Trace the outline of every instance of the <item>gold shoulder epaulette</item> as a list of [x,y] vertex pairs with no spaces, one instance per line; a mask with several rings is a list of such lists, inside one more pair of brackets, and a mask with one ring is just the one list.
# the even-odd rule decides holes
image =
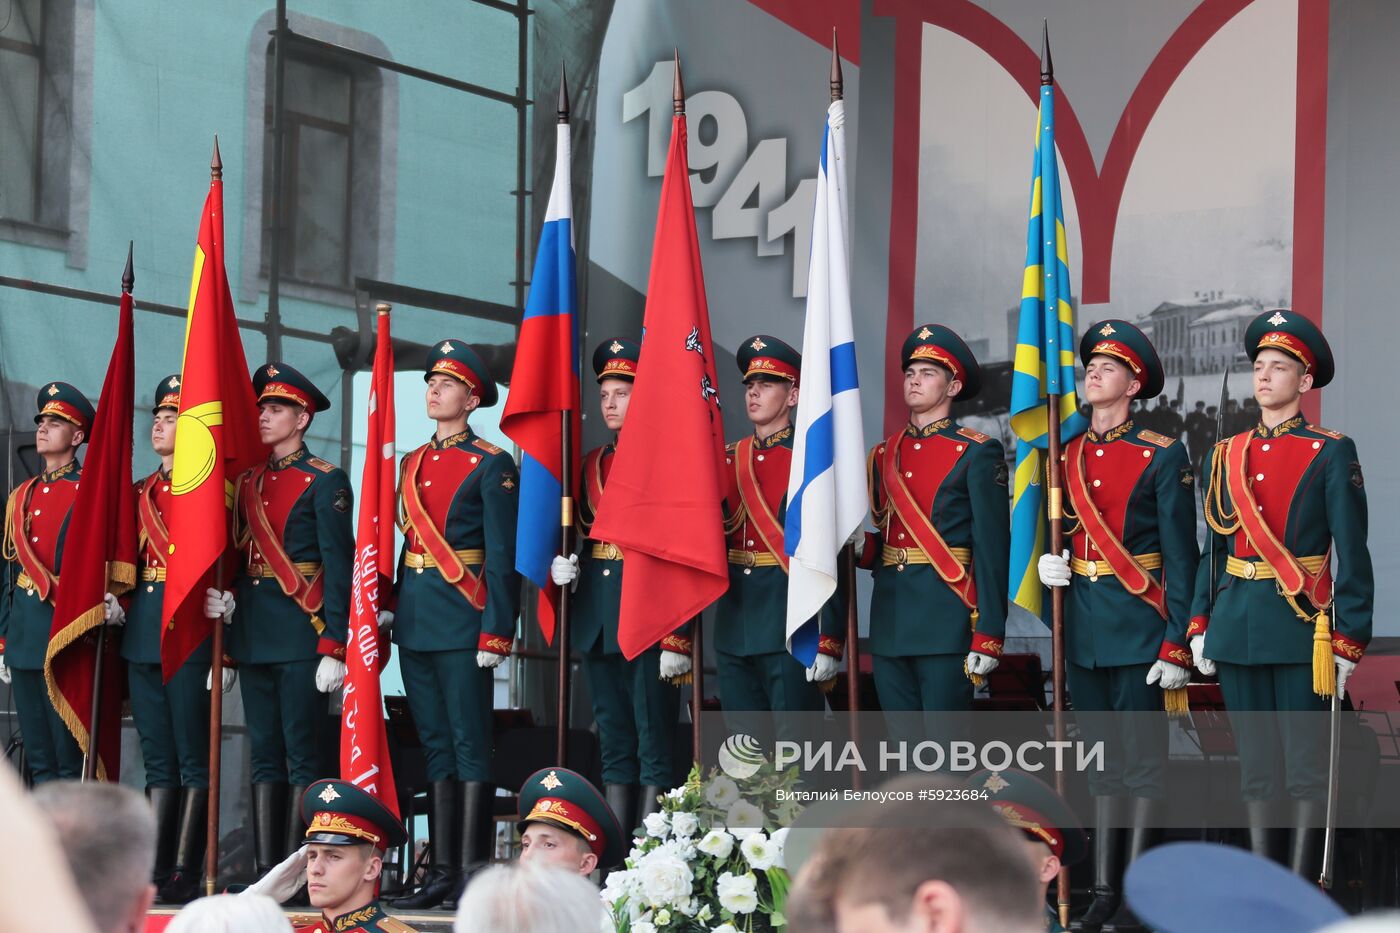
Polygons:
[[735,442],[730,442],[725,445],[725,453],[734,453],[737,449],[737,441]]
[[488,453],[495,454],[503,453],[502,448],[481,438],[476,438],[473,442],[474,446]]
[[987,442],[991,437],[968,427],[960,427],[957,433],[961,436],[965,437],[979,444]]
[[312,456],[307,461],[308,465],[321,472],[326,473],[330,473],[336,469],[335,464],[318,457]]
[[388,933],[417,933],[417,930],[396,918],[388,916],[384,916],[376,922],[377,928]]
[[1142,440],[1160,447],[1165,448],[1171,446],[1177,440],[1148,429],[1140,429],[1137,436]]
[[1311,430],[1326,437],[1336,440],[1344,439],[1345,435],[1341,433],[1315,425],[1310,425]]

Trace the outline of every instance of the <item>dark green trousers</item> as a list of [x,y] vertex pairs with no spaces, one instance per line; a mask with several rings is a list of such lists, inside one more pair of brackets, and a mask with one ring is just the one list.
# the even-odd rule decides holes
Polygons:
[[492,750],[493,671],[479,668],[476,649],[422,652],[400,647],[400,668],[409,704],[425,750],[427,773],[429,781],[457,780],[471,782],[490,782]]
[[1104,769],[1087,774],[1090,793],[1096,796],[1128,796],[1159,798],[1164,794],[1164,777],[1168,751],[1168,725],[1161,688],[1145,683],[1151,664],[1090,668],[1067,663],[1066,674],[1072,704],[1085,739],[1090,745],[1102,742],[1104,747]]
[[167,788],[208,788],[209,724],[210,692],[204,687],[210,671],[207,660],[202,663],[190,660],[179,669],[168,684],[162,684],[162,665],[127,662],[131,709],[140,741],[148,786]]
[[819,687],[806,680],[806,669],[786,651],[743,656],[717,651],[716,658],[721,703],[725,710],[742,711],[810,712],[824,710],[824,701]]
[[27,762],[35,784],[61,779],[79,779],[82,769],[82,753],[76,741],[56,712],[49,698],[43,671],[12,669],[11,691],[23,739]]
[[304,786],[309,785],[331,773],[323,753],[328,725],[329,697],[315,689],[315,675],[320,658],[273,664],[242,664],[239,668],[239,679],[250,743],[251,784],[271,783]]
[[679,689],[659,678],[660,649],[652,649],[630,662],[621,654],[586,651],[581,654],[582,667],[591,694],[594,717],[598,726],[602,766],[602,778],[605,784],[638,784],[670,787],[676,784],[672,751],[678,713]]
[[972,686],[963,669],[966,654],[938,654],[934,655],[900,656],[873,655],[872,669],[881,707],[886,712],[928,711],[965,711],[971,708]]
[[1219,682],[1231,721],[1240,761],[1242,798],[1246,800],[1269,800],[1284,790],[1292,799],[1325,800],[1327,777],[1329,699],[1313,694],[1311,664],[1269,665],[1241,665],[1219,662],[1218,669]]

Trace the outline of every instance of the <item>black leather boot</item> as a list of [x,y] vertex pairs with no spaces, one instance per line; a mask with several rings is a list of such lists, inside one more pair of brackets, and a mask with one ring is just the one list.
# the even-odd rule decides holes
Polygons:
[[209,790],[201,788],[184,788],[182,794],[180,810],[179,832],[173,872],[165,886],[160,889],[159,897],[162,902],[170,904],[185,904],[201,896],[200,884],[205,863],[208,822]]
[[[1127,855],[1124,864],[1124,870],[1156,843],[1159,833],[1155,825],[1159,807],[1157,800],[1133,796],[1129,802],[1129,821]],[[1130,908],[1124,899],[1114,915],[1102,928],[1105,933],[1137,933],[1146,929]]]
[[653,785],[643,785],[640,790],[635,825],[640,826],[648,815],[655,812],[659,812],[662,808],[659,798],[668,792],[670,788]]
[[432,781],[429,788],[429,845],[431,861],[424,883],[416,892],[392,901],[392,906],[399,910],[418,910],[436,908],[457,891],[461,878],[459,833],[462,825],[462,785],[456,780]]
[[631,784],[606,784],[605,789],[605,797],[625,834],[632,834],[639,824],[635,819],[638,797],[638,786]]
[[1121,903],[1121,882],[1123,870],[1122,853],[1123,832],[1120,828],[1125,800],[1120,797],[1096,796],[1094,800],[1094,830],[1093,837],[1094,865],[1093,900],[1085,913],[1071,928],[1087,933],[1100,933],[1106,923],[1117,911]]
[[489,866],[494,854],[494,811],[495,785],[484,782],[463,782],[463,813],[461,843],[461,858],[462,874],[460,882],[450,896],[443,901],[443,907],[449,910],[455,910],[466,884],[477,871]]
[[251,804],[253,813],[254,857],[255,874],[259,879],[282,860],[281,848],[285,840],[288,785],[277,783],[252,784]]
[[1323,835],[1325,830],[1325,802],[1312,800],[1294,800],[1293,805],[1292,835],[1289,858],[1290,870],[1309,881],[1316,881],[1321,873],[1321,852]]
[[174,865],[176,840],[179,816],[179,789],[149,786],[146,790],[146,795],[152,808],[156,824],[156,852],[152,879],[158,889],[168,881]]
[[1283,863],[1282,840],[1284,833],[1276,827],[1274,817],[1276,809],[1272,801],[1266,800],[1245,800],[1244,805],[1246,814],[1249,849],[1255,854],[1278,863]]

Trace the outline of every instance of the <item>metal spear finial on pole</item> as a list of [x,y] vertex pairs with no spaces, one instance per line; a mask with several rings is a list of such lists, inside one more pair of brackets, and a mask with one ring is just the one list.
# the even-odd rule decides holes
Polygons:
[[830,78],[830,98],[832,102],[843,99],[843,75],[840,60],[837,31],[833,26],[832,35],[832,48]]
[[557,122],[561,124],[568,124],[570,117],[570,106],[565,69],[563,63],[561,62],[557,109]]
[[673,107],[673,112],[676,116],[685,114],[685,97],[681,66],[679,59],[678,47],[674,51]]
[[1042,85],[1054,84],[1053,73],[1053,65],[1048,36],[1048,20],[1043,20],[1042,45],[1040,64],[1041,80]]
[[219,149],[217,133],[214,138],[213,154],[211,160],[211,178],[217,180],[222,179],[222,163]]

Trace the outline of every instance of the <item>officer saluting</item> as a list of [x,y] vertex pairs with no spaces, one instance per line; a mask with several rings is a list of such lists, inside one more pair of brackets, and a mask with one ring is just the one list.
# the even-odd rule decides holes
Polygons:
[[[1195,568],[1199,558],[1195,537],[1194,476],[1184,446],[1177,438],[1149,430],[1129,418],[1130,401],[1151,399],[1163,389],[1164,372],[1154,347],[1136,326],[1115,318],[1088,327],[1080,342],[1086,398],[1092,407],[1091,429],[1067,443],[1062,454],[1068,542],[1064,555],[1043,554],[1038,567],[1042,584],[1068,588],[1065,604],[1067,678],[1079,722],[1090,741],[1102,741],[1107,751],[1105,769],[1089,773],[1089,789],[1095,800],[1095,900],[1082,920],[1084,930],[1097,930],[1112,917],[1118,929],[1129,929],[1126,910],[1121,910],[1122,851],[1118,827],[1124,825],[1126,798],[1131,799],[1129,861],[1136,859],[1151,842],[1156,801],[1163,796],[1168,737],[1163,695],[1166,690],[1173,709],[1185,709],[1184,688],[1190,678],[1191,659],[1186,637]],[[1090,715],[1110,711],[1154,714],[1131,716]]]
[[[81,776],[82,752],[50,701],[43,671],[50,633],[70,512],[76,498],[82,468],[76,457],[96,416],[93,406],[75,387],[63,382],[50,382],[37,392],[36,449],[43,460],[43,473],[20,484],[7,500],[3,537],[4,587],[0,595],[0,680],[11,684],[17,718],[24,739],[27,762],[35,784]],[[110,594],[106,598],[107,621],[120,625],[122,609]]]
[[[674,784],[673,735],[677,721],[679,690],[672,683],[690,672],[691,641],[684,626],[632,661],[625,660],[617,642],[623,564],[621,553],[614,545],[587,537],[612,465],[617,440],[587,452],[582,461],[582,489],[578,519],[584,547],[580,556],[557,556],[551,564],[551,579],[560,587],[579,581],[571,603],[571,644],[581,652],[583,670],[588,680],[601,747],[602,775],[610,807],[630,830],[660,806],[657,798]],[[602,419],[616,438],[625,420],[640,351],[638,342],[616,337],[597,346],[592,361],[599,386]],[[638,782],[643,785],[638,806]]]
[[492,853],[494,787],[491,783],[493,670],[511,654],[519,606],[520,584],[514,561],[518,476],[511,455],[477,436],[468,425],[469,415],[480,406],[492,407],[499,395],[484,360],[462,340],[444,340],[430,350],[425,371],[427,415],[438,424],[434,438],[402,459],[398,515],[405,540],[398,573],[395,614],[382,614],[383,623],[391,624],[407,696],[426,753],[433,866],[421,891],[395,902],[402,909],[430,908],[454,899],[462,886],[462,873],[488,861]]
[[[1189,634],[1198,667],[1205,673],[1217,671],[1228,710],[1296,712],[1327,710],[1333,693],[1340,697],[1371,636],[1374,582],[1367,542],[1367,509],[1362,472],[1354,442],[1343,434],[1306,423],[1299,413],[1303,394],[1329,384],[1335,372],[1333,355],[1321,330],[1295,310],[1274,310],[1258,315],[1245,330],[1245,348],[1254,362],[1253,383],[1260,414],[1259,425],[1216,444],[1205,457],[1204,517],[1213,532],[1224,539],[1223,555],[1208,550],[1200,564]],[[1315,716],[1264,716],[1256,712],[1249,728],[1235,728],[1252,850],[1268,856],[1269,800],[1285,789],[1292,802],[1295,831],[1289,861],[1294,871],[1312,878],[1316,873],[1327,776],[1327,732]],[[1282,774],[1273,765],[1281,736],[1284,766]],[[1336,565],[1329,567],[1328,550],[1336,551]]]
[[862,566],[874,569],[870,638],[874,675],[882,709],[889,711],[959,711],[971,708],[971,676],[981,677],[995,668],[1001,656],[1007,609],[1009,514],[1005,454],[1000,441],[958,423],[950,417],[953,400],[974,398],[980,388],[980,367],[965,343],[951,329],[937,324],[920,326],[905,341],[902,352],[905,403],[910,409],[909,425],[870,451],[869,482],[873,517],[879,531],[858,543]]
[[745,342],[736,355],[745,388],[746,411],[755,433],[726,447],[725,531],[728,538],[729,588],[716,604],[715,641],[720,697],[725,710],[821,711],[824,704],[818,684],[833,679],[844,647],[840,627],[829,604],[820,613],[819,651],[812,668],[804,668],[786,648],[787,558],[784,543],[786,496],[792,452],[791,410],[797,403],[801,356],[793,347],[770,335],[758,335]]
[[241,691],[250,739],[255,868],[260,876],[300,845],[304,827],[296,803],[305,789],[325,771],[321,752],[326,743],[330,694],[341,689],[346,670],[344,661],[353,541],[351,525],[352,496],[347,475],[333,464],[310,454],[303,439],[315,413],[328,409],[331,403],[306,377],[284,362],[269,362],[252,375],[258,397],[260,437],[272,449],[268,462],[243,473],[235,483],[236,518],[235,543],[244,556],[245,566],[236,583],[237,603],[229,592],[208,591],[205,614],[229,622],[228,653],[240,666]]

